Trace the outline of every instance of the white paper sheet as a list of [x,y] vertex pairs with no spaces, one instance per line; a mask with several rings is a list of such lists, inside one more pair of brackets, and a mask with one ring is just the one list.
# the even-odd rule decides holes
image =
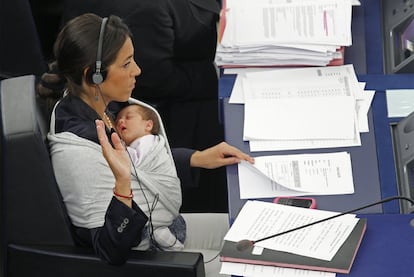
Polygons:
[[[360,132],[369,132],[368,119],[368,112],[375,92],[364,90],[366,84],[358,81],[352,65],[339,66],[320,68],[258,69],[231,70],[231,73],[238,73],[229,103],[236,103],[240,104],[248,102],[245,111],[244,134],[243,140],[249,140],[250,152],[263,151],[274,151],[300,149],[330,148],[361,146]],[[349,97],[347,112],[343,112],[345,102],[334,99],[339,96],[354,96],[353,104]],[[277,100],[287,101],[287,104],[281,103],[271,104]],[[306,137],[300,136],[300,130],[306,130]],[[354,113],[353,118],[349,115],[351,111],[350,106],[353,106]],[[318,97],[322,97],[319,103],[313,103]],[[317,136],[321,129],[327,133]],[[307,122],[297,123],[303,117]],[[323,124],[331,120],[331,126]],[[292,82],[292,80],[300,80],[300,82]],[[263,106],[258,106],[262,100]],[[301,101],[306,102],[301,106]],[[341,133],[347,130],[347,134]]]
[[249,277],[299,277],[335,277],[337,273],[308,270],[268,266],[239,263],[222,262],[220,273],[225,274]]
[[226,0],[226,9],[222,11],[221,23],[225,24],[224,33],[220,35],[220,41],[217,48],[215,61],[217,65],[225,67],[256,66],[326,66],[334,60],[343,58],[340,47],[352,45],[351,23],[352,17],[352,0],[297,0],[293,1],[277,0],[246,0]]
[[255,157],[255,165],[245,162],[238,163],[238,170],[240,193],[240,199],[248,199],[267,198],[281,196],[322,195],[349,194],[354,192],[354,187],[351,161],[349,153],[345,152],[334,152],[336,153],[314,154],[280,155]]
[[[334,212],[313,209],[309,209],[283,205],[259,201],[247,201],[241,210],[228,232],[223,239],[235,242],[246,239],[254,241],[323,219],[338,214]],[[342,216],[282,235],[255,243],[257,246],[275,250],[287,252],[329,261],[333,257],[352,231],[359,219],[350,213]]]
[[330,97],[307,97],[291,99],[290,98],[276,99],[247,99],[245,103],[245,116],[243,134],[245,140],[256,139],[258,140],[263,139],[267,140],[276,139],[292,140],[299,139],[353,139],[355,135],[355,100],[353,96],[332,96]]
[[307,43],[311,41],[316,44],[348,45],[352,45],[352,37],[350,32],[352,7],[350,1],[342,0],[295,1],[286,2],[282,1],[238,1],[228,3],[229,13],[232,13],[232,19],[227,21],[226,29],[231,24],[233,32],[231,41],[223,37],[222,44],[241,45],[275,43],[297,43],[302,42]]
[[414,89],[391,89],[386,91],[386,99],[387,105],[388,117],[392,118],[395,117],[405,117],[414,111]]
[[360,133],[365,132],[369,132],[369,127],[368,116],[367,116],[373,99],[375,94],[375,91],[369,90],[365,90],[364,92],[359,99],[356,100],[356,108],[358,123]]

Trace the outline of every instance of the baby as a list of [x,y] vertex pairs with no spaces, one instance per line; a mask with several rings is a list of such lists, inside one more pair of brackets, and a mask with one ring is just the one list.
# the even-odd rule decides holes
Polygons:
[[141,162],[143,158],[157,142],[158,136],[160,129],[160,125],[157,114],[149,108],[136,104],[130,104],[121,110],[116,117],[116,128],[119,135],[128,147],[127,148],[130,154],[132,162],[136,166]]
[[[166,149],[167,142],[160,132],[160,122],[155,111],[147,107],[136,104],[130,104],[121,110],[116,117],[116,128],[119,135],[125,143],[139,181],[143,186],[141,190],[146,191],[150,190],[155,194],[159,195],[159,199],[154,201],[154,203],[146,203],[148,199],[144,201],[137,201],[138,205],[153,205],[153,209],[150,223],[148,228],[143,233],[143,240],[148,239],[151,248],[166,250],[183,250],[186,230],[184,219],[179,214],[179,209],[181,205],[181,193],[179,180],[177,176],[173,160],[169,155]],[[165,222],[169,217],[171,213],[175,217],[172,222],[168,221],[169,225],[165,226]],[[173,191],[178,193],[175,197]]]

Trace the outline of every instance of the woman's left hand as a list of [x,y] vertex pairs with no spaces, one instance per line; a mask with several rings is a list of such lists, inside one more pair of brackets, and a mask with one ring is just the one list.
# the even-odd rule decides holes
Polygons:
[[130,191],[131,175],[131,163],[128,154],[124,145],[116,132],[111,134],[111,138],[113,145],[113,147],[109,142],[105,129],[104,123],[100,120],[96,120],[96,125],[98,137],[102,150],[104,157],[108,163],[115,177],[116,181],[116,188],[122,191]]

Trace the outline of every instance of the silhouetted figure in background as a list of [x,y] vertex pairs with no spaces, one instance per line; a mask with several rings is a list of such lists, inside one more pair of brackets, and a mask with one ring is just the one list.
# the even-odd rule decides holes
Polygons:
[[40,44],[39,38],[36,32],[36,26],[32,14],[29,2],[25,0],[15,0],[11,1],[5,0],[0,0],[0,76],[0,80],[12,77],[31,74],[39,75],[45,71],[47,67],[44,61]]

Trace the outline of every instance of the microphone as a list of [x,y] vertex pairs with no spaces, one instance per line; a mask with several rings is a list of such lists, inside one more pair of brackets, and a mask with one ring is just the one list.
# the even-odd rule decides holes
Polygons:
[[[409,201],[414,206],[414,200],[407,197],[401,196],[394,196],[392,197],[386,198],[377,202],[370,204],[357,208],[340,213],[317,221],[313,222],[294,228],[278,233],[269,236],[256,240],[241,240],[236,243],[236,249],[239,251],[244,251],[254,246],[255,243],[259,242],[279,236],[298,230],[330,220],[338,217],[358,211],[366,208],[398,199],[403,200]],[[410,223],[414,228],[414,219]]]

